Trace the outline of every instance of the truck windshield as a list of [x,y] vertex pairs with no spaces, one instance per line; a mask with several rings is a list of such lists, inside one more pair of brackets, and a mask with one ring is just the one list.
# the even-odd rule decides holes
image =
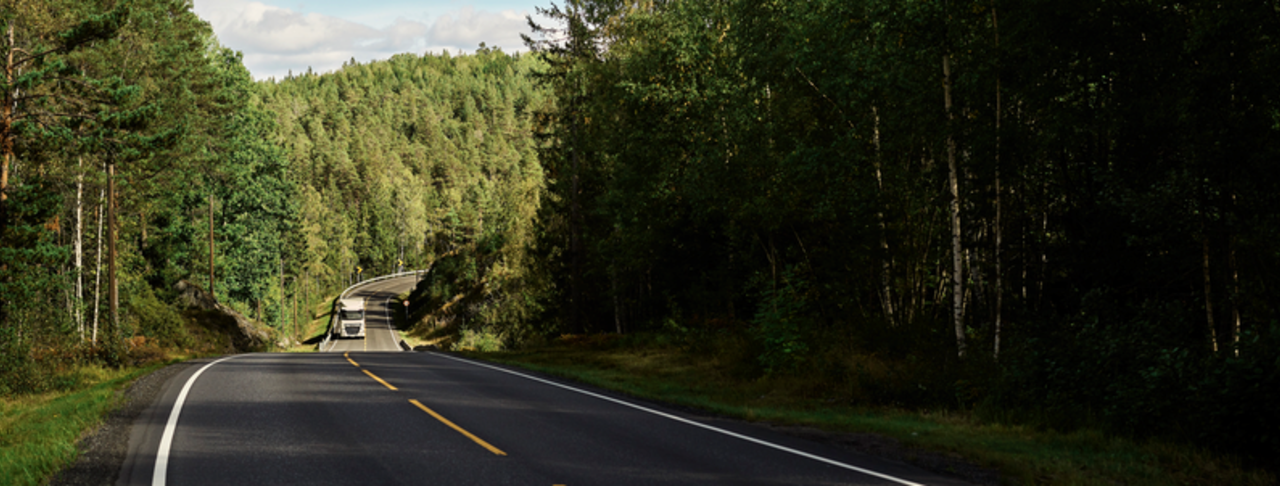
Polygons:
[[362,320],[363,316],[362,310],[341,310],[341,320]]

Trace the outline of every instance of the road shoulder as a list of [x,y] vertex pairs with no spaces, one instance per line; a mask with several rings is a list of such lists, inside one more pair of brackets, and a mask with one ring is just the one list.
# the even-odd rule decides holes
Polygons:
[[115,485],[127,455],[132,427],[140,415],[161,396],[167,382],[191,366],[191,361],[167,366],[138,379],[123,392],[122,402],[106,416],[102,424],[81,437],[77,442],[78,455],[74,463],[57,474],[50,482],[50,486],[99,485]]

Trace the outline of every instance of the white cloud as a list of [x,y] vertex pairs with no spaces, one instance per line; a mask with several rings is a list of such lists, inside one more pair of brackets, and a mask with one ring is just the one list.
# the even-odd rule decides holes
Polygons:
[[523,14],[510,10],[495,12],[464,7],[427,21],[397,17],[382,28],[318,13],[305,13],[248,0],[198,0],[195,6],[196,13],[209,22],[223,45],[243,52],[246,66],[256,79],[283,78],[288,72],[301,73],[310,68],[317,72],[334,71],[352,57],[361,62],[384,59],[398,53],[409,52],[473,51],[481,41],[509,52],[525,51],[519,34],[528,30]]
[[500,12],[476,11],[471,7],[465,7],[453,14],[446,14],[437,18],[431,29],[431,40],[438,44],[476,47],[482,41],[488,45],[501,47],[505,50],[524,50],[519,33],[529,33],[525,14],[509,10]]

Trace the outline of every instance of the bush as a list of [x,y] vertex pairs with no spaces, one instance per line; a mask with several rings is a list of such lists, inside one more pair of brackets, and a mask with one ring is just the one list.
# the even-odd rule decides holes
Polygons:
[[460,332],[460,337],[456,346],[458,349],[485,352],[501,351],[504,348],[501,336],[491,332],[483,330],[471,330],[465,329]]
[[806,314],[807,302],[806,296],[807,282],[790,268],[784,274],[781,287],[765,286],[761,292],[760,304],[752,321],[751,335],[764,347],[757,358],[766,373],[790,372],[797,369],[809,353],[809,347],[801,330],[814,327]]

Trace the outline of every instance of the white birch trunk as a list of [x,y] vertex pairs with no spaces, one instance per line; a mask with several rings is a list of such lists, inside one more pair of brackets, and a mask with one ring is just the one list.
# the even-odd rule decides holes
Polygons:
[[98,208],[97,243],[95,277],[94,300],[91,342],[96,343],[98,329],[101,279],[102,261],[103,218],[103,209],[105,198],[105,190],[100,190],[100,196]]
[[[962,233],[960,213],[961,204],[958,186],[958,171],[956,157],[956,145],[948,123],[947,150],[949,173],[949,186],[951,194],[951,218],[953,263],[952,278],[953,308],[953,322],[955,330],[958,357],[963,358],[966,353],[966,343],[964,313],[964,254],[962,246]],[[943,55],[942,60],[944,79],[944,100],[948,122],[953,121],[949,55]]]
[[885,203],[882,176],[881,143],[879,125],[879,118],[877,109],[874,105],[872,109],[874,122],[873,129],[873,142],[875,150],[874,167],[879,198],[877,210],[877,221],[879,232],[880,245],[882,253],[881,262],[881,297],[886,317],[890,327],[897,327],[892,292],[890,284],[891,268],[887,238],[887,232],[884,214]]
[[[75,219],[74,254],[75,276],[75,289],[73,309],[73,317],[76,323],[80,341],[84,340],[85,335],[83,309],[83,203],[83,172],[77,173]],[[83,159],[81,156],[78,160],[78,168],[83,169]]]

